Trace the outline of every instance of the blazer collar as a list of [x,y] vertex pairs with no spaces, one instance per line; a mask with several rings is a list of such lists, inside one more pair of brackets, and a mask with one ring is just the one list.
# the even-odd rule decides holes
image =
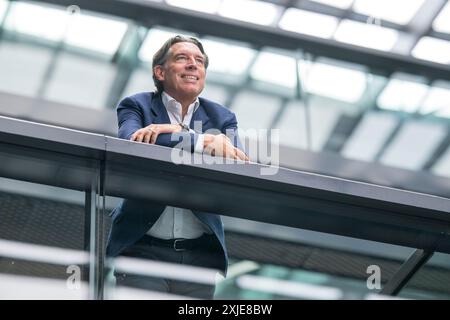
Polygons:
[[205,110],[205,106],[201,99],[199,99],[200,103],[199,107],[197,109],[194,113],[191,119],[190,126],[191,129],[195,129],[194,126],[194,122],[197,121],[201,121],[202,125],[202,132],[203,132],[208,129],[204,126],[209,122],[209,118],[208,115]]
[[[151,103],[151,111],[154,116],[153,123],[157,124],[170,123],[170,119],[168,115],[167,111],[162,101],[161,93],[154,93]],[[205,110],[204,104],[201,98],[199,99],[200,105],[194,113],[191,119],[190,126],[191,129],[195,129],[194,126],[194,121],[202,121],[202,130],[203,132],[208,129],[205,129],[205,125],[209,122],[209,118]]]
[[158,124],[171,123],[166,109],[163,104],[161,94],[157,93],[154,93],[152,98],[151,105],[151,112],[152,112],[154,116],[153,123]]

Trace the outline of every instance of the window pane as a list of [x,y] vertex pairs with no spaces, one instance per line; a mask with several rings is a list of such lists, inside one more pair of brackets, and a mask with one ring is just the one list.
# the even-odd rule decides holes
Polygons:
[[425,0],[375,0],[377,1],[369,0],[355,0],[353,7],[354,10],[365,15],[382,19],[405,25],[413,18],[423,4]]
[[398,38],[398,32],[392,29],[380,27],[372,24],[366,24],[348,20],[343,20],[338,27],[334,36],[336,40],[347,43],[379,50],[388,51],[392,49]]
[[447,128],[443,125],[439,125],[435,123],[428,123],[416,121],[410,121],[403,126],[386,149],[380,160],[383,164],[413,170],[419,170],[431,156],[431,155],[445,137],[447,133]]
[[399,111],[410,112],[415,112],[420,105],[428,90],[428,86],[418,81],[413,81],[414,77],[410,80],[403,79],[403,76],[394,76],[394,78],[390,79],[386,87],[380,95],[377,100],[378,105],[380,108]]
[[362,96],[366,88],[366,76],[364,72],[352,69],[321,63],[313,63],[311,66],[301,60],[299,67],[300,69],[302,83],[305,89],[306,90],[311,93],[351,103],[356,103]]
[[264,51],[259,54],[257,59],[251,70],[251,75],[254,79],[269,82],[278,85],[284,86],[295,89],[297,80],[296,77],[296,72],[295,59],[291,57],[270,52],[264,52]]
[[441,40],[436,38],[428,37],[422,37],[412,51],[412,54],[414,57],[439,63],[446,64],[450,63],[450,41]]
[[214,13],[217,11],[218,7],[220,4],[221,0],[166,0],[167,3],[171,5],[188,9],[198,11],[209,13]]
[[294,8],[287,9],[279,23],[279,27],[286,30],[300,33],[318,37],[326,38],[330,38],[333,34],[338,24],[338,19],[334,17],[316,13],[314,13]]
[[276,17],[280,7],[272,4],[259,1],[247,0],[223,0],[222,4],[219,10],[219,14],[226,17],[252,23],[264,25],[269,25],[273,22]]

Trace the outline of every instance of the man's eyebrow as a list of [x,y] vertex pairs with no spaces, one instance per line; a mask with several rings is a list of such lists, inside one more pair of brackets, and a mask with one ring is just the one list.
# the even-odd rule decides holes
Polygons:
[[[190,55],[190,53],[186,52],[181,52],[177,53],[173,56],[176,57],[180,55]],[[194,54],[195,57],[199,57],[203,59],[204,59],[204,55],[202,54]]]

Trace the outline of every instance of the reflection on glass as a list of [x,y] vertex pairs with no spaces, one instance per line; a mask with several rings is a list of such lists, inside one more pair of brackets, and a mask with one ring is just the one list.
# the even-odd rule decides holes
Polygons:
[[[0,282],[0,299],[88,299],[87,273],[89,260],[89,254],[85,250],[89,241],[84,237],[85,219],[84,201],[85,197],[83,192],[5,178],[0,177],[0,221]],[[4,154],[1,158],[5,161]]]

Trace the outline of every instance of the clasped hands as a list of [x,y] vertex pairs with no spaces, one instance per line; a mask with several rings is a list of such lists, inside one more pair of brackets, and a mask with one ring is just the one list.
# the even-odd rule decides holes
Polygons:
[[[240,159],[238,160],[249,161],[249,159],[245,153],[239,149],[235,147],[231,141],[226,135],[222,134],[215,135],[211,134],[204,134],[204,140],[203,147],[205,152],[213,156],[221,156],[225,158]],[[177,124],[152,124],[148,126],[138,130],[131,136],[130,140],[133,141],[154,144],[156,141],[159,134],[164,133],[176,133],[182,131],[182,127]]]

